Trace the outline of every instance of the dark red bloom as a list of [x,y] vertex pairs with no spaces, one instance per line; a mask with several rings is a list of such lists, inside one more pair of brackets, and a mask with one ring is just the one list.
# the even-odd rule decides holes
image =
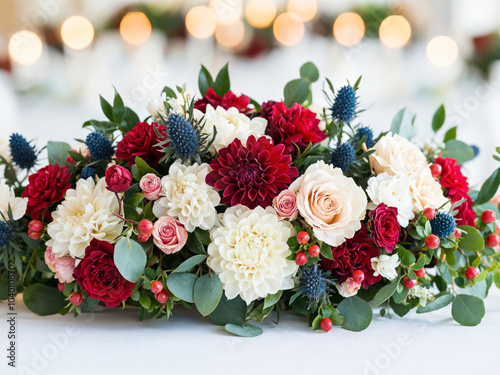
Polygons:
[[165,134],[166,130],[165,126],[155,123],[149,124],[145,122],[139,122],[135,127],[131,129],[117,145],[116,158],[127,161],[129,167],[133,165],[137,156],[141,158],[154,168],[156,167],[164,154],[160,150],[160,148],[156,145],[161,141],[155,131],[155,126],[161,134]]
[[389,207],[382,203],[381,202],[374,210],[370,211],[369,216],[370,217],[369,226],[372,231],[372,236],[376,245],[385,249],[388,253],[392,253],[399,241],[400,229],[401,229],[397,219],[398,210],[394,207]]
[[112,192],[119,193],[125,192],[129,189],[132,180],[132,176],[130,172],[126,168],[116,165],[112,165],[107,168],[105,175],[106,189]]
[[473,206],[473,202],[469,195],[461,192],[457,192],[456,194],[451,197],[451,204],[463,199],[467,200],[455,209],[459,211],[454,217],[456,221],[457,225],[466,225],[475,226],[476,214],[472,207]]
[[442,171],[440,177],[440,181],[441,185],[445,188],[445,195],[448,197],[454,196],[457,192],[461,192],[463,194],[467,194],[469,190],[469,187],[467,179],[461,172],[461,166],[457,164],[455,159],[451,158],[436,158],[434,162],[442,167]]
[[100,241],[94,238],[85,251],[85,257],[78,265],[75,269],[73,275],[77,282],[88,295],[90,297],[104,302],[109,307],[117,306],[130,297],[133,288],[135,284],[125,280],[116,267],[113,259],[114,249],[113,245],[105,241]]
[[381,275],[374,277],[374,271],[371,264],[371,258],[379,256],[380,252],[378,248],[374,245],[374,240],[369,237],[367,228],[362,224],[362,228],[357,232],[353,238],[346,240],[342,245],[332,248],[333,261],[322,257],[319,264],[323,269],[331,272],[331,276],[337,279],[339,285],[352,275],[353,271],[360,270],[364,272],[365,278],[362,283],[362,287],[366,289],[371,285],[381,280]]
[[23,197],[28,198],[27,213],[32,215],[31,216],[34,221],[39,218],[43,210],[62,200],[66,192],[70,187],[69,178],[70,180],[71,175],[68,171],[69,167],[67,166],[61,168],[58,163],[54,165],[48,165],[37,172],[29,176],[29,183],[22,194]]
[[257,138],[250,136],[247,141],[247,147],[243,146],[240,140],[236,139],[227,147],[220,150],[218,158],[213,160],[210,165],[213,170],[206,176],[206,183],[223,192],[221,202],[232,206],[242,204],[252,209],[258,206],[266,207],[272,204],[272,200],[283,190],[287,189],[292,180],[299,175],[296,168],[290,166],[291,157],[285,154],[285,147],[281,145],[274,146],[274,142],[266,137]]
[[244,95],[237,96],[231,91],[228,92],[222,97],[216,94],[212,88],[209,88],[206,94],[203,98],[196,101],[193,107],[204,113],[206,112],[206,107],[209,103],[214,109],[220,106],[227,110],[228,108],[233,107],[237,108],[240,113],[248,114],[252,110],[248,106],[250,103],[250,98]]
[[320,120],[316,118],[316,114],[308,109],[298,104],[294,104],[291,108],[287,108],[283,102],[264,103],[261,108],[262,115],[269,121],[266,130],[266,134],[272,137],[276,144],[285,144],[288,153],[295,154],[296,150],[292,143],[294,143],[302,150],[306,148],[310,143],[315,144],[320,142],[326,138],[326,134],[318,128]]

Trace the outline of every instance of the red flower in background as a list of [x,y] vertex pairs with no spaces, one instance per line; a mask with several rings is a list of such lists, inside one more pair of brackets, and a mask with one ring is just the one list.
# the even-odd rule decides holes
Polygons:
[[257,138],[250,136],[247,141],[247,147],[243,146],[240,140],[236,139],[227,147],[220,150],[218,158],[213,160],[210,166],[213,170],[206,176],[206,183],[223,192],[221,202],[232,206],[242,204],[252,209],[258,206],[266,207],[272,204],[272,200],[282,191],[287,189],[292,180],[299,175],[296,168],[290,166],[291,157],[285,154],[285,147],[281,145],[274,146],[274,142],[266,137]]
[[447,189],[446,196],[450,197],[455,195],[458,191],[464,194],[467,194],[469,190],[469,187],[467,179],[461,172],[461,166],[457,164],[455,159],[451,158],[435,158],[435,164],[439,164],[442,168],[442,171],[440,177],[440,182],[443,187]]
[[369,222],[369,226],[373,233],[372,236],[376,245],[384,248],[387,252],[391,253],[396,248],[396,244],[399,242],[400,228],[397,218],[398,209],[394,207],[389,207],[382,203],[373,210],[369,212],[370,221]]
[[369,237],[367,229],[363,224],[361,228],[352,239],[347,239],[342,245],[332,248],[333,261],[322,257],[319,265],[325,270],[330,271],[332,277],[337,279],[339,284],[343,283],[347,279],[352,276],[353,271],[360,270],[364,272],[365,277],[362,283],[362,287],[366,289],[371,285],[381,280],[381,275],[374,277],[374,271],[371,264],[371,258],[379,256],[380,252],[378,248],[374,245],[374,240]]
[[466,225],[475,226],[476,213],[472,208],[473,204],[472,200],[468,194],[464,194],[458,191],[451,199],[452,204],[462,199],[466,199],[467,200],[455,209],[459,212],[454,217],[458,225]]
[[22,194],[23,197],[28,198],[27,213],[30,214],[33,220],[37,220],[40,216],[43,210],[62,200],[66,192],[70,187],[69,178],[70,180],[71,175],[68,171],[70,167],[66,166],[61,168],[58,163],[54,165],[48,165],[37,172],[29,176],[29,183]]
[[308,109],[298,104],[294,104],[291,108],[287,108],[283,102],[267,102],[262,105],[261,110],[262,115],[269,121],[266,130],[266,134],[272,137],[276,144],[284,144],[287,148],[287,153],[295,154],[296,150],[292,143],[294,143],[302,150],[306,148],[310,143],[314,144],[320,142],[326,138],[326,134],[318,128],[320,120],[316,118],[316,114]]
[[94,238],[85,251],[85,257],[78,265],[75,269],[73,276],[77,282],[88,295],[90,297],[104,302],[109,307],[117,306],[130,297],[133,288],[135,284],[125,280],[116,267],[113,259],[114,249],[113,245],[105,241],[100,241]]
[[209,103],[214,109],[220,106],[227,110],[228,108],[233,107],[237,108],[240,113],[248,114],[252,110],[248,106],[250,103],[250,98],[244,95],[236,96],[233,92],[229,91],[222,97],[216,94],[212,88],[209,88],[206,94],[203,98],[196,101],[193,107],[204,113],[206,112],[206,107]]
[[160,150],[160,148],[156,145],[161,141],[155,131],[155,126],[161,134],[165,134],[166,130],[165,126],[155,123],[149,124],[145,122],[139,122],[135,127],[131,129],[117,145],[116,158],[127,161],[129,167],[133,165],[137,156],[141,158],[154,168],[158,165],[159,161],[164,154]]

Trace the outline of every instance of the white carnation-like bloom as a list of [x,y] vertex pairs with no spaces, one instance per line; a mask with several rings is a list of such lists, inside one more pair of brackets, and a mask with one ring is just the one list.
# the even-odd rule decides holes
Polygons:
[[374,271],[375,271],[373,275],[375,277],[380,275],[386,278],[391,281],[395,279],[399,275],[396,268],[399,266],[400,262],[398,254],[390,255],[383,254],[378,257],[371,258],[371,264]]
[[119,203],[114,193],[107,190],[105,179],[100,179],[96,184],[91,176],[87,179],[80,179],[77,183],[75,189],[69,189],[64,200],[52,214],[53,221],[48,226],[48,233],[52,239],[46,242],[47,247],[51,247],[56,257],[69,255],[74,258],[83,258],[87,247],[93,238],[103,241],[114,243],[116,238],[122,233],[124,222],[113,214],[119,214]]
[[421,171],[412,175],[410,189],[414,204],[414,212],[418,212],[423,210],[426,208],[430,208],[437,209],[445,204],[448,200],[444,195],[440,183],[433,177],[429,168],[426,168]]
[[383,203],[389,207],[396,207],[398,211],[397,219],[401,227],[407,227],[410,221],[414,216],[413,210],[414,206],[412,197],[410,193],[410,181],[409,179],[396,176],[392,176],[384,172],[368,180],[368,186],[366,191],[372,203],[369,204],[369,208],[373,209],[381,203]]
[[147,109],[149,113],[155,120],[159,120],[160,119],[160,115],[164,117],[168,116],[167,110],[165,104],[165,99],[163,96],[159,96],[154,98],[148,102]]
[[356,184],[353,179],[344,176],[341,170],[323,162],[319,161],[307,168],[306,172],[292,183],[289,189],[295,192],[297,196],[297,206],[300,213],[307,223],[312,227],[314,234],[318,240],[323,241],[332,246],[340,246],[347,238],[352,238],[361,227],[361,221],[365,216],[367,205],[367,198],[363,189]]
[[176,162],[170,166],[168,175],[162,178],[162,184],[161,197],[155,203],[153,207],[153,212],[157,218],[164,216],[171,216],[177,218],[185,227],[191,233],[198,227],[205,230],[210,230],[215,224],[217,217],[217,213],[215,208],[220,202],[220,197],[217,191],[213,187],[208,185],[205,181],[207,175],[211,170],[208,164],[195,164],[188,166]]
[[11,158],[9,142],[10,141],[0,138],[0,156],[4,158],[7,162],[11,162]]
[[287,241],[291,236],[295,235],[293,228],[287,221],[280,221],[275,211],[270,207],[266,208],[258,207],[251,209],[241,205],[237,205],[228,209],[221,216],[221,222],[213,228],[210,234],[212,242],[208,247],[208,258],[207,263],[211,269],[219,275],[228,299],[232,299],[239,295],[248,304],[259,298],[264,298],[270,294],[274,294],[281,290],[290,289],[294,286],[293,278],[298,270],[297,264],[292,260],[285,259],[291,254]]
[[258,138],[264,135],[267,124],[267,120],[260,117],[256,117],[252,119],[245,115],[239,112],[237,108],[231,107],[227,110],[220,106],[215,109],[210,104],[206,106],[206,113],[204,114],[200,111],[195,109],[193,115],[202,125],[204,124],[203,132],[209,135],[210,140],[213,135],[215,130],[217,132],[213,143],[211,146],[211,152],[217,151],[229,145],[236,138],[240,139],[244,146],[249,136],[253,135]]
[[4,183],[0,183],[0,213],[3,215],[0,215],[0,221],[7,220],[9,219],[8,215],[8,211],[9,205],[12,212],[13,219],[18,220],[23,217],[26,212],[27,208],[28,198],[24,198],[16,197],[13,189]]

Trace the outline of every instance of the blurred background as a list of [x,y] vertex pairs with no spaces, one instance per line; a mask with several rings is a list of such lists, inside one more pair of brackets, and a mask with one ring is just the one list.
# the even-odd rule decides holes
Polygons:
[[[496,166],[492,157],[500,130],[500,0],[414,0],[398,1],[376,0],[143,0],[0,0],[0,139],[7,139],[11,131],[18,131],[43,146],[48,139],[66,141],[85,136],[80,126],[90,118],[102,119],[98,94],[112,100],[113,86],[120,92],[126,103],[142,117],[147,117],[146,106],[149,100],[158,96],[165,85],[186,85],[197,91],[197,77],[201,63],[214,73],[229,61],[233,92],[243,93],[260,102],[271,99],[280,100],[285,82],[298,77],[299,67],[308,60],[317,65],[323,78],[329,77],[337,88],[349,81],[353,84],[359,76],[363,76],[359,93],[362,108],[367,108],[359,120],[378,131],[387,131],[396,112],[405,106],[416,114],[419,130],[417,141],[421,146],[431,138],[430,123],[435,109],[442,103],[446,104],[447,118],[445,129],[458,125],[458,138],[479,147],[480,155],[465,166],[473,186],[483,181]],[[315,83],[313,100],[318,104],[325,104],[322,82]]]

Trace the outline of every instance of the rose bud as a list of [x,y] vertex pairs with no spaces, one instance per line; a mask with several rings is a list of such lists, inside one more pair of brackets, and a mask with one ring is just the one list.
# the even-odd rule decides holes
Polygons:
[[29,224],[29,230],[33,232],[42,232],[44,227],[42,222],[39,220],[31,220]]
[[161,183],[161,179],[153,173],[148,173],[142,177],[139,184],[141,189],[147,200],[154,200],[158,199],[162,188]]
[[72,292],[69,297],[70,302],[74,305],[78,306],[82,304],[83,302],[83,297],[81,293],[79,292]]
[[128,190],[130,186],[132,179],[131,173],[125,168],[117,165],[111,165],[106,171],[105,175],[106,187],[107,190],[117,193],[122,193]]
[[278,215],[279,220],[288,219],[290,222],[296,219],[298,215],[297,200],[296,195],[293,191],[289,190],[283,190],[278,196],[273,199],[273,207]]

